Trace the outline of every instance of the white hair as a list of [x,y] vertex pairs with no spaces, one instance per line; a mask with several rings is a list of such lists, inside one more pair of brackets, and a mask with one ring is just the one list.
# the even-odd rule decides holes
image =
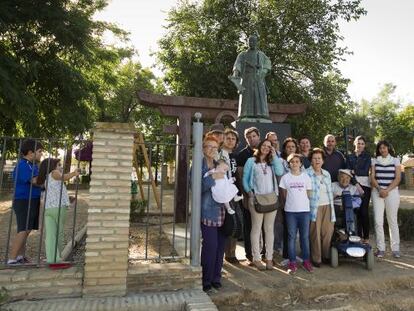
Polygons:
[[334,138],[335,140],[336,142],[336,140],[335,136],[331,134],[327,134],[324,138],[324,139],[323,143],[325,147],[327,146],[327,142],[329,138]]

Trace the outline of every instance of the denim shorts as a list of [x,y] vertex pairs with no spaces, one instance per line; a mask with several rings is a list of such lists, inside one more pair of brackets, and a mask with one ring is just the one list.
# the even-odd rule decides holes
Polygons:
[[25,199],[18,199],[14,200],[13,205],[13,209],[16,215],[17,231],[18,232],[30,230],[38,230],[39,224],[39,216],[40,198],[30,199],[30,209],[29,206],[29,200]]

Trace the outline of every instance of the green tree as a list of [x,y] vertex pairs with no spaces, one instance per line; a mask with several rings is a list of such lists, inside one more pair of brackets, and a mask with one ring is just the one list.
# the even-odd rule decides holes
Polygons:
[[[373,143],[386,138],[392,144],[397,154],[401,155],[414,152],[413,144],[414,132],[414,108],[413,104],[408,104],[401,110],[401,101],[395,96],[396,86],[390,83],[386,83],[381,89],[378,94],[370,101],[363,99],[358,108],[349,115],[347,126],[356,129],[358,135],[364,135],[368,141]],[[375,150],[374,144],[372,144],[370,150]]]
[[246,47],[245,43],[247,36],[257,31],[260,36],[260,47],[271,60],[273,68],[268,80],[269,101],[279,103],[306,103],[310,105],[307,114],[294,119],[293,123],[295,135],[309,134],[314,140],[320,140],[326,132],[338,130],[344,122],[344,114],[351,106],[346,89],[349,80],[343,79],[336,65],[347,52],[346,48],[339,47],[338,43],[342,38],[339,33],[338,21],[356,19],[365,13],[358,0],[352,1],[340,1],[333,3],[320,0],[275,0],[249,0],[205,0],[198,3],[183,0],[169,12],[167,29],[167,33],[159,42],[160,50],[157,54],[159,64],[165,75],[165,82],[169,91],[177,95],[222,98],[237,98],[236,90],[227,78],[238,53]]
[[92,20],[93,14],[106,6],[106,0],[78,0],[72,1],[64,0],[42,1],[5,0],[0,3],[0,135],[24,135],[37,137],[75,135],[89,128],[99,113],[99,68],[105,64],[119,58],[122,53],[119,49],[107,47],[102,43],[102,33],[108,29],[121,38],[126,34],[110,24]]

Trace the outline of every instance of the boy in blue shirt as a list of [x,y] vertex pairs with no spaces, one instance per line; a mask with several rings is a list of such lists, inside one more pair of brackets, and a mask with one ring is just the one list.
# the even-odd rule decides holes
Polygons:
[[32,230],[38,230],[39,222],[39,212],[41,188],[37,183],[38,169],[37,163],[41,160],[43,150],[41,143],[32,139],[28,139],[22,142],[20,151],[22,155],[13,172],[13,176],[15,187],[13,202],[13,209],[16,215],[17,233],[13,241],[8,262],[9,265],[27,263],[28,259],[24,257],[26,242],[28,236]]

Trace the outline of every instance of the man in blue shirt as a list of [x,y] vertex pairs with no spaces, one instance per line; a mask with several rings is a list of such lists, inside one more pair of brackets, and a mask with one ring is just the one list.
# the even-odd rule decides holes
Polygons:
[[39,212],[41,188],[37,183],[38,169],[37,163],[41,160],[43,150],[41,143],[32,139],[28,139],[22,142],[20,151],[22,155],[13,172],[13,176],[15,187],[13,202],[13,209],[16,215],[17,233],[13,241],[8,262],[8,264],[12,265],[29,262],[24,256],[27,238],[32,230],[38,230],[39,222]]

